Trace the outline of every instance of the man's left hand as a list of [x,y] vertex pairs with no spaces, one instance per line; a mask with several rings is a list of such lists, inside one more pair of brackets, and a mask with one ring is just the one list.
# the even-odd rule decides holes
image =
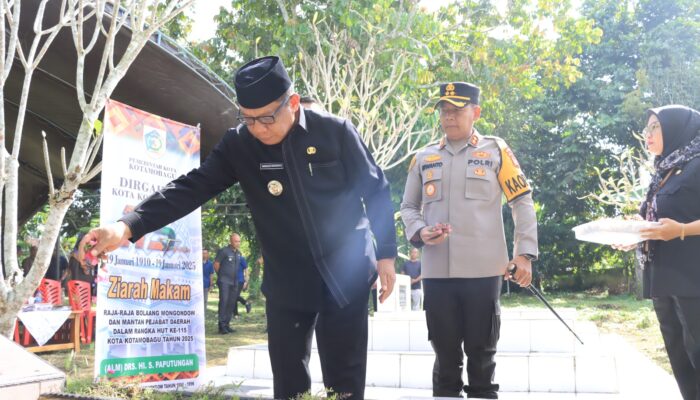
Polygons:
[[389,296],[392,292],[396,279],[396,275],[394,265],[394,261],[393,257],[388,259],[381,259],[377,261],[377,270],[381,286],[379,298],[380,303],[383,303]]
[[[532,270],[531,261],[527,258],[521,255],[518,255],[511,260],[508,265],[513,264],[517,267],[514,275],[512,280],[522,287],[526,287],[530,285],[532,280]],[[505,274],[504,279],[505,280],[511,279],[510,274],[507,267]]]

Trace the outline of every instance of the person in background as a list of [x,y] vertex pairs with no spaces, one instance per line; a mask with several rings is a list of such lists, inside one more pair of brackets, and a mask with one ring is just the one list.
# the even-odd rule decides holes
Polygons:
[[74,247],[69,256],[68,267],[68,280],[77,280],[89,283],[92,287],[95,281],[96,270],[95,270],[96,266],[92,266],[88,265],[85,259],[80,260],[79,253],[79,248],[83,235],[79,235]]
[[37,253],[38,249],[39,248],[35,245],[33,243],[30,247],[29,254],[22,262],[21,265],[23,272],[24,276],[26,277],[33,263]]
[[325,112],[324,108],[323,108],[318,100],[310,96],[301,96],[300,99],[300,105],[304,107],[305,109],[312,110],[318,112]]
[[237,285],[236,302],[234,308],[233,314],[235,319],[239,319],[238,303],[242,304],[246,308],[246,313],[250,313],[252,308],[252,304],[244,298],[242,296],[242,292],[248,289],[248,266],[245,257],[242,257],[240,267],[238,270],[237,279]]
[[202,260],[203,282],[203,293],[204,315],[206,315],[206,313],[208,302],[208,297],[211,287],[211,283],[214,272],[213,262],[210,259],[210,255],[208,249],[203,249],[202,254]]
[[422,298],[423,296],[421,280],[422,280],[421,273],[421,263],[419,258],[420,254],[418,249],[412,248],[410,251],[410,259],[404,263],[401,269],[402,274],[410,276],[411,280],[411,310],[417,311],[422,309]]
[[53,253],[50,260],[49,266],[44,277],[48,279],[56,280],[61,282],[62,287],[66,288],[65,282],[69,275],[68,264],[68,259],[64,256],[63,251],[59,245],[55,245]]
[[654,157],[654,174],[645,199],[640,208],[640,215],[644,220],[658,222],[657,226],[641,230],[643,242],[638,245],[613,247],[623,250],[637,249],[638,257],[643,266],[644,297],[652,299],[673,373],[684,400],[700,400],[700,265],[697,254],[700,243],[700,112],[682,105],[670,105],[647,110],[647,125],[643,131],[647,149]]
[[240,251],[241,237],[236,233],[230,234],[230,241],[229,245],[219,250],[216,256],[213,267],[217,274],[217,285],[219,289],[218,318],[219,334],[226,334],[236,332],[230,326],[230,322],[233,316],[238,290],[238,271],[246,261]]

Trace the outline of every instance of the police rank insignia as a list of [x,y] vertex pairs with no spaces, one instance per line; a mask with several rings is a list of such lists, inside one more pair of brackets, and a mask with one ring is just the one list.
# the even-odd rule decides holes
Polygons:
[[436,189],[435,184],[431,183],[427,183],[425,187],[425,192],[427,196],[431,197],[435,195],[436,191]]
[[307,154],[310,155],[316,154],[317,149],[313,146],[308,146],[306,150]]
[[506,153],[511,160],[513,164],[516,168],[520,168],[520,166],[514,154],[510,148],[508,147],[507,147],[504,149]]
[[478,144],[479,140],[478,136],[474,134],[472,134],[470,139],[469,142],[472,146],[476,146]]
[[270,180],[267,185],[269,193],[273,195],[274,196],[278,196],[282,194],[283,190],[283,186],[279,181],[275,180]]

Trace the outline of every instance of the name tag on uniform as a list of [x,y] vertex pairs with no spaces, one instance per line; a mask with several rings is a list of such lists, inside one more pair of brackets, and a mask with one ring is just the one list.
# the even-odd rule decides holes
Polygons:
[[270,170],[282,170],[285,168],[284,167],[283,163],[260,163],[260,169],[261,171]]

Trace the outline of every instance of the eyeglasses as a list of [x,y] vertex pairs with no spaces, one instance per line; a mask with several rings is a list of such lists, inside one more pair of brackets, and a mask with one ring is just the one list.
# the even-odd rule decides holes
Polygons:
[[260,124],[269,125],[275,123],[276,119],[276,116],[289,100],[291,96],[287,96],[283,102],[275,109],[271,115],[260,116],[256,117],[245,116],[239,113],[237,120],[241,123],[248,126],[255,125],[256,121],[262,123]]
[[660,127],[660,123],[658,122],[653,122],[645,127],[642,131],[642,134],[645,136],[653,134],[656,130],[656,129]]
[[456,108],[452,108],[438,107],[438,112],[440,117],[446,117],[452,115],[458,115],[465,112],[471,106],[469,105],[464,106],[466,107]]

